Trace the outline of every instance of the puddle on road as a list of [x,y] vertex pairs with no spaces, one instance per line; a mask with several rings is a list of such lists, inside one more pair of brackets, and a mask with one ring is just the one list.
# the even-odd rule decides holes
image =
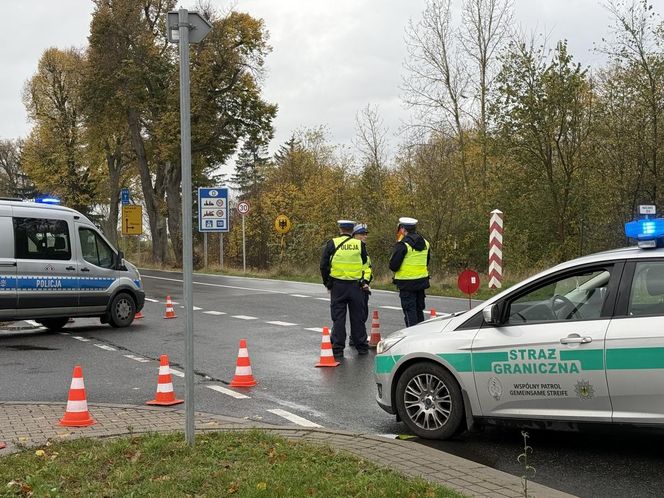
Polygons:
[[36,346],[28,345],[8,345],[6,346],[0,346],[0,349],[10,349],[20,351],[56,351],[60,348],[52,348]]

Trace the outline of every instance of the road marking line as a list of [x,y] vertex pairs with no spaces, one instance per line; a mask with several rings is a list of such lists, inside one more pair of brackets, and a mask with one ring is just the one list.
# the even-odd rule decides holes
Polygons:
[[323,329],[318,327],[313,327],[309,328],[305,328],[304,330],[312,331],[315,332],[322,333]]
[[290,296],[295,297],[303,298],[307,298],[311,296],[309,296],[300,294],[290,294]]
[[[192,307],[193,311],[203,310],[202,309],[202,308],[195,306]],[[181,305],[180,308],[183,309],[186,307],[183,305]]]
[[250,399],[250,397],[248,396],[217,385],[207,385],[206,387],[209,389],[228,395],[233,397],[237,399]]
[[151,302],[156,303],[160,302],[156,299],[154,299],[146,297],[145,300]]
[[42,325],[37,322],[33,320],[26,320],[24,321],[30,325],[37,327],[39,327]]
[[315,299],[324,301],[328,301],[329,303],[330,299],[331,298],[315,298]]
[[70,336],[70,334],[65,332],[58,332],[58,334],[65,336]]
[[184,372],[182,372],[176,369],[170,368],[170,372],[171,374],[179,377],[184,378],[185,376]]
[[283,326],[293,326],[297,325],[297,324],[289,322],[279,321],[266,321],[266,323],[274,325]]
[[321,428],[322,426],[296,415],[284,410],[280,409],[269,409],[267,411],[284,418],[300,426],[316,428]]
[[82,342],[90,342],[90,339],[85,338],[80,336],[72,336],[73,338]]
[[228,314],[226,312],[214,311],[204,311],[203,314],[208,314],[217,316],[220,315],[224,315]]
[[382,305],[378,307],[385,309],[398,310],[402,310],[402,308],[400,307],[390,306],[386,305]]
[[243,320],[254,320],[258,318],[256,317],[244,315],[234,315],[231,317]]
[[94,344],[94,346],[104,350],[111,351],[117,351],[117,349],[107,345],[101,344]]
[[150,361],[148,358],[146,358],[134,355],[128,354],[127,355],[123,355],[124,357],[143,363],[151,362]]

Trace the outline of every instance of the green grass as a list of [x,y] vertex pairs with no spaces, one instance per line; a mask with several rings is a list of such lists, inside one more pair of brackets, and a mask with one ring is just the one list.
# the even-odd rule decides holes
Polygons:
[[71,497],[301,497],[461,497],[456,493],[419,479],[407,478],[346,453],[326,447],[290,441],[258,431],[242,433],[210,433],[198,436],[194,449],[189,448],[180,435],[151,435],[102,441],[86,439],[56,443],[0,458],[0,496]]

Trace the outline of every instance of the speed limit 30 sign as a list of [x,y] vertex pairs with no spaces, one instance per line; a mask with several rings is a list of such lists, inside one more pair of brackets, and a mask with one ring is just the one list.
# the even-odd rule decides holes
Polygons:
[[242,201],[238,203],[237,208],[238,212],[243,216],[247,214],[250,210],[250,204],[246,201]]

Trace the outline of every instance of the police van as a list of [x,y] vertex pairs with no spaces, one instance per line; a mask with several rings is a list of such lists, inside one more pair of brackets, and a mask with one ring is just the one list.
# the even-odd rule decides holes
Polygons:
[[0,199],[0,321],[33,319],[51,330],[61,329],[71,317],[99,317],[103,323],[108,323],[114,327],[126,327],[132,323],[135,313],[143,308],[145,298],[140,275],[136,267],[123,259],[123,253],[115,249],[89,219],[75,210],[60,206],[33,202],[24,202],[19,199]]
[[[599,253],[566,262],[536,275],[504,291],[467,312],[430,320],[390,335],[378,344],[375,366],[378,405],[404,422],[412,432],[423,438],[447,439],[464,430],[490,423],[511,423],[533,425],[537,427],[578,426],[586,422],[664,427],[664,243],[664,219],[646,218],[626,224],[626,236],[637,239],[639,246]],[[653,213],[654,207],[645,207],[644,212]]]

